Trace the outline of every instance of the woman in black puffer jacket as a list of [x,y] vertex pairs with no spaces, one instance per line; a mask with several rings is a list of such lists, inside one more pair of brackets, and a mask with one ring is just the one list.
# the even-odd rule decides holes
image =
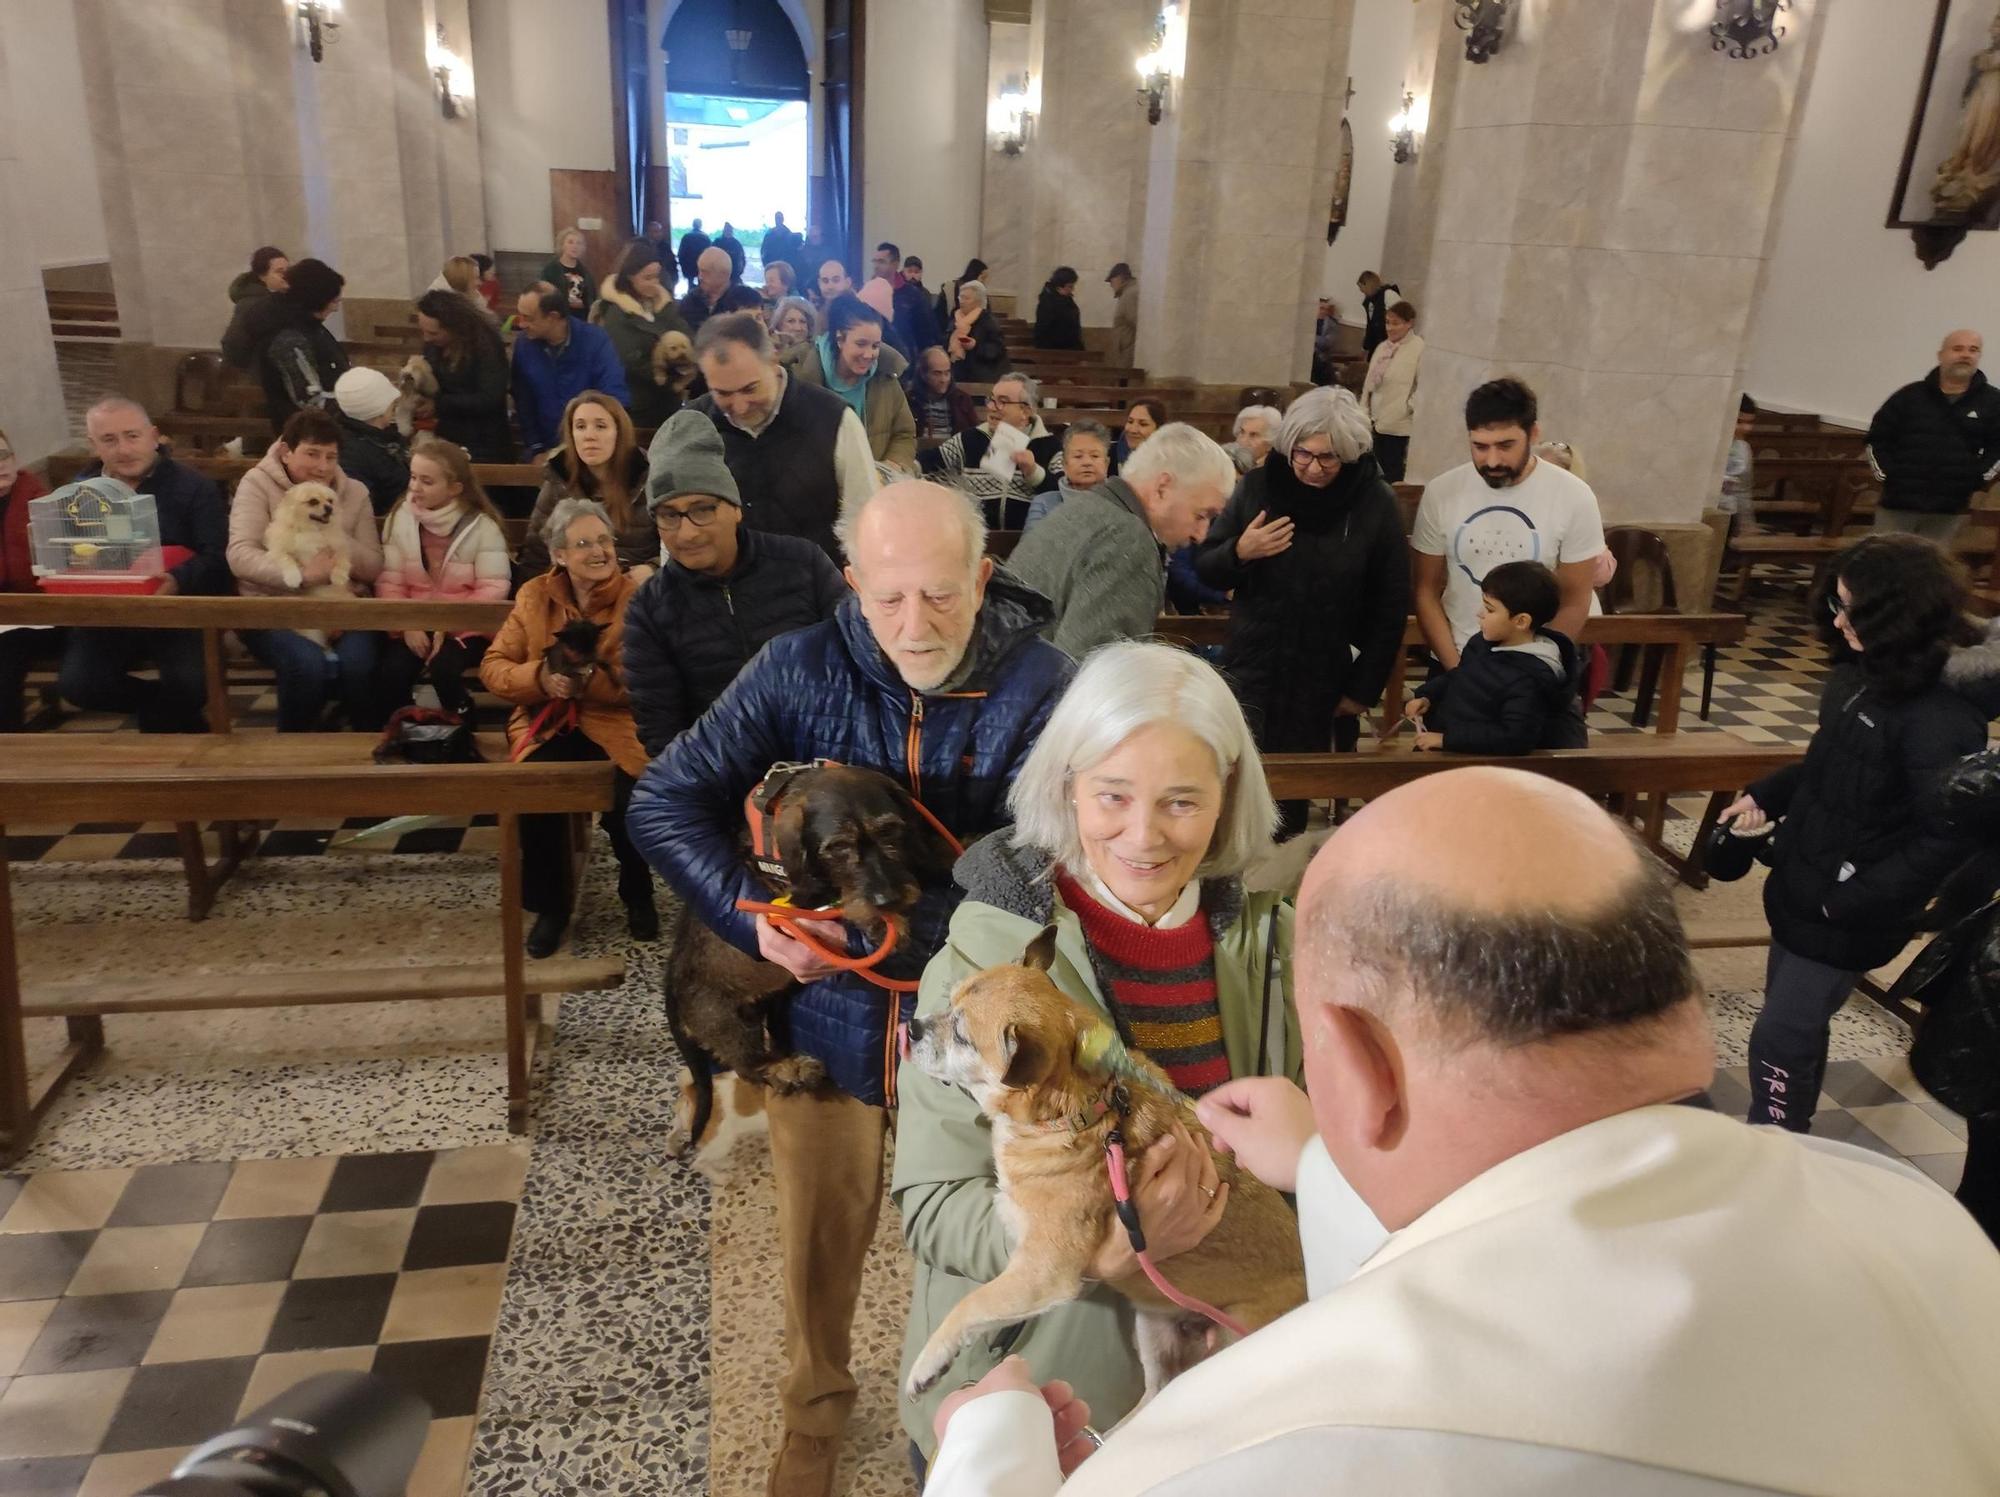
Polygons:
[[623,656],[626,684],[639,737],[648,758],[655,758],[722,694],[745,664],[773,637],[831,618],[847,587],[822,548],[812,541],[743,529],[739,490],[724,461],[720,437],[710,418],[684,410],[667,418],[649,451],[648,502],[669,559],[634,593],[626,613]]
[[1817,729],[1802,762],[1759,781],[1722,814],[1750,831],[1777,819],[1763,901],[1772,932],[1765,998],[1750,1040],[1751,1121],[1807,1131],[1824,1074],[1831,1021],[1862,973],[1893,958],[1913,936],[1926,905],[1977,846],[1943,815],[1941,790],[1948,771],[1985,745],[1987,713],[1942,678],[1952,650],[1981,637],[1967,617],[1964,572],[1944,551],[1920,536],[1889,534],[1865,538],[1836,558],[1810,604],[1835,662],[1822,699]]

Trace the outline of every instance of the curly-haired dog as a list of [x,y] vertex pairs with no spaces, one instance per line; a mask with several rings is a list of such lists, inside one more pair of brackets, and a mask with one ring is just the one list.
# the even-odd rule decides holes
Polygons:
[[[276,504],[264,535],[265,548],[277,563],[286,585],[308,596],[350,597],[351,560],[349,539],[338,517],[338,495],[324,483],[304,482],[289,488]],[[326,583],[305,586],[303,568],[331,552],[331,571]],[[324,647],[329,637],[319,630],[298,630]]]
[[[870,769],[826,765],[782,767],[783,785],[760,810],[769,831],[753,840],[746,825],[745,852],[761,839],[760,870],[786,887],[792,903],[802,908],[837,908],[878,947],[892,922],[900,922],[914,907],[924,887],[948,879],[955,852],[900,784]],[[789,1054],[772,1030],[773,1013],[799,986],[786,969],[749,955],[717,936],[684,905],[678,918],[664,984],[668,1025],[692,1076],[684,1093],[678,1153],[701,1144],[713,1113],[713,1071],[731,1071],[783,1093],[813,1088],[824,1081],[824,1069],[814,1057]]]
[[[911,1023],[909,1058],[930,1077],[968,1091],[990,1121],[1003,1218],[1012,1238],[1011,1257],[1000,1275],[968,1294],[949,1312],[913,1363],[907,1389],[913,1397],[939,1382],[962,1347],[983,1333],[1027,1319],[1077,1297],[1115,1213],[1105,1146],[1115,1127],[1133,1158],[1180,1123],[1200,1147],[1210,1140],[1188,1101],[1153,1062],[1123,1049],[1104,1018],[1062,992],[1046,975],[1055,948],[1053,926],[1028,947],[1021,963],[979,971],[957,986],[947,1011]],[[1161,1270],[1176,1289],[1217,1308],[1252,1332],[1305,1302],[1305,1278],[1297,1225],[1281,1195],[1223,1155],[1215,1164],[1230,1193],[1221,1219],[1201,1244],[1166,1261]],[[1228,1335],[1173,1304],[1137,1269],[1109,1286],[1135,1303],[1135,1337],[1148,1397]]]
[[684,398],[691,387],[698,371],[691,340],[680,331],[668,331],[654,345],[652,356],[652,370],[655,384],[665,387]]

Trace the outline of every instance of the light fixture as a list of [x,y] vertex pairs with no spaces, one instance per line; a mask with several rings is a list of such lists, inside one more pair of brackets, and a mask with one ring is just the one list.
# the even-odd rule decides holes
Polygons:
[[1035,117],[1031,107],[1028,77],[1024,74],[1018,84],[1011,76],[996,98],[988,103],[987,129],[994,150],[1011,157],[1020,155],[1031,137]]
[[459,57],[446,45],[444,25],[440,21],[436,27],[434,42],[428,50],[430,70],[436,84],[443,118],[457,119],[469,104],[472,91],[470,71]]
[[1399,165],[1414,160],[1418,152],[1418,138],[1422,133],[1427,121],[1427,106],[1419,104],[1411,92],[1405,88],[1401,109],[1388,122],[1393,161]]
[[313,63],[323,61],[325,43],[332,40],[341,22],[341,0],[296,0],[292,7]]
[[1468,63],[1483,64],[1502,48],[1511,0],[1459,0],[1454,10],[1457,27],[1466,32],[1465,55]]
[[1788,29],[1777,23],[1778,17],[1792,8],[1792,0],[1717,0],[1718,18],[1711,24],[1712,50],[1724,52],[1733,59],[1746,60],[1773,53]]
[[1140,80],[1138,91],[1146,106],[1149,125],[1157,125],[1162,118],[1169,87],[1185,74],[1187,43],[1185,18],[1179,9],[1178,0],[1167,0],[1155,20],[1151,45],[1148,51],[1135,61]]
[[725,37],[728,47],[734,52],[741,53],[748,50],[754,37],[751,29],[738,27],[725,30]]

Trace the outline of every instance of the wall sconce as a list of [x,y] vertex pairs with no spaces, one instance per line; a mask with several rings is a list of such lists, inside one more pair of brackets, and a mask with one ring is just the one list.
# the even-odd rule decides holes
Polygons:
[[1457,0],[1455,18],[1458,28],[1467,32],[1465,55],[1468,62],[1482,65],[1501,49],[1510,8],[1510,0]]
[[469,106],[472,93],[471,73],[464,62],[446,46],[444,28],[441,22],[436,27],[435,39],[428,52],[428,62],[437,87],[442,116],[448,120],[458,118]]
[[1774,52],[1788,29],[1777,24],[1779,14],[1791,10],[1792,0],[1717,0],[1718,18],[1711,24],[1712,50],[1724,52],[1733,59],[1748,60]]
[[325,43],[333,39],[341,21],[341,0],[296,0],[292,6],[312,61],[317,64],[323,60]]
[[1403,95],[1402,108],[1388,122],[1393,161],[1399,165],[1415,160],[1418,153],[1418,138],[1422,133],[1427,120],[1427,105],[1420,105],[1411,92],[1406,89]]
[[1136,59],[1136,67],[1141,80],[1137,91],[1146,105],[1148,124],[1157,125],[1162,118],[1169,87],[1185,74],[1187,44],[1185,19],[1176,0],[1168,0],[1155,20],[1152,42],[1148,52]]
[[1025,76],[1018,87],[1013,86],[1013,79],[988,106],[987,128],[994,150],[1010,157],[1019,156],[1032,136],[1035,117],[1030,100],[1031,90]]

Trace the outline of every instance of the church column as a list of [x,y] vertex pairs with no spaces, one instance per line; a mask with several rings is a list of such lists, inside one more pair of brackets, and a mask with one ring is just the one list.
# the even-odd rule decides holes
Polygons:
[[1314,314],[1324,260],[1327,209],[1333,189],[1353,0],[1184,0],[1188,23],[1187,71],[1159,125],[1150,129],[1143,254],[1131,257],[1140,275],[1141,307],[1137,359],[1151,374],[1210,383],[1271,384],[1308,376]]
[[[1427,116],[1416,160],[1396,165],[1380,272],[1414,302],[1422,303],[1450,143],[1453,101],[1462,72],[1464,35],[1454,24],[1449,0],[1415,0],[1411,38],[1401,82],[1416,102],[1413,107]],[[1358,293],[1344,287],[1334,289],[1335,298],[1358,307]],[[1390,145],[1378,135],[1366,148],[1387,151]]]
[[1694,521],[1714,493],[1728,439],[1756,289],[1772,244],[1779,183],[1821,31],[1811,6],[1787,14],[1790,32],[1775,52],[1744,62],[1712,50],[1704,22],[1681,0],[1544,0],[1531,35],[1516,32],[1493,60],[1475,67],[1460,59],[1420,326],[1427,346],[1409,471],[1420,479],[1466,460],[1461,400],[1472,386],[1503,371],[1521,375],[1539,391],[1544,434],[1580,448],[1607,520]]
[[[40,262],[31,228],[36,218],[9,109],[0,108],[0,346],[7,350],[0,362],[0,424],[23,461],[35,460],[64,445],[66,433],[65,411],[45,297]],[[0,77],[6,77],[9,23],[6,9],[0,6]]]

